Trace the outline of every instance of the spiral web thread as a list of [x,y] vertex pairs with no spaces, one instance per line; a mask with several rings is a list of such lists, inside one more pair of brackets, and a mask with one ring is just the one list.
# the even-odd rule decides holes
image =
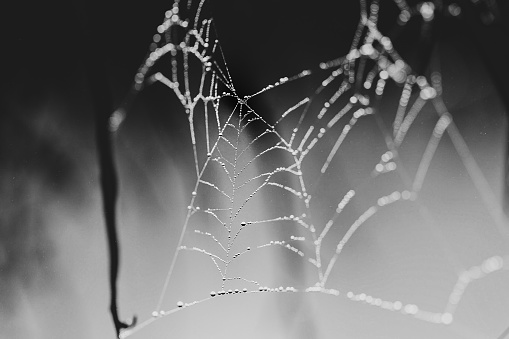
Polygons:
[[[182,2],[176,0],[157,30],[149,55],[136,76],[134,85],[136,92],[149,84],[160,83],[168,87],[181,102],[187,116],[192,144],[196,180],[181,233],[153,316],[137,326],[122,333],[122,337],[127,337],[153,322],[187,307],[230,294],[277,292],[313,292],[342,297],[413,317],[426,322],[447,325],[454,321],[454,315],[464,293],[470,284],[495,272],[508,269],[509,256],[495,255],[472,267],[463,270],[456,264],[458,278],[442,311],[427,311],[414,304],[406,304],[352,291],[342,291],[329,284],[329,278],[344,248],[359,228],[388,206],[395,204],[414,204],[447,253],[447,247],[427,210],[419,201],[419,194],[441,139],[447,134],[492,218],[497,232],[507,240],[508,234],[500,206],[453,120],[442,98],[442,84],[439,68],[432,70],[430,79],[415,73],[395,49],[390,38],[377,29],[379,2],[360,0],[360,19],[348,54],[279,80],[248,96],[241,96],[237,93],[214,29],[214,19],[203,16],[206,0]],[[368,182],[392,174],[399,178],[402,188],[380,196],[351,223],[336,244],[330,256],[323,252],[322,244],[341,219],[343,211],[356,196],[359,187],[353,187],[336,198],[334,212],[324,225],[316,225],[313,218],[313,200],[320,192],[313,191],[314,183],[330,171],[342,145],[360,121],[374,119],[386,143],[385,148],[372,170]],[[283,287],[269,287],[249,277],[230,275],[228,268],[247,253],[261,251],[270,246],[282,246],[314,267],[317,283],[307,288]],[[222,278],[221,289],[192,302],[179,302],[173,309],[163,310],[163,304],[178,258],[189,251],[209,257]],[[252,107],[250,101],[262,94],[314,76],[322,78],[313,94],[297,101],[270,123]],[[411,177],[399,156],[399,150],[424,107],[432,107],[436,114],[436,121],[415,174]],[[299,212],[267,219],[241,220],[242,213],[257,195],[269,187],[298,201]],[[269,223],[286,223],[297,229],[300,234],[286,239],[248,246],[238,251],[237,241],[246,229]],[[422,2],[412,7],[403,0],[394,0],[400,11],[398,25],[403,28],[411,20],[422,20],[424,26],[430,24],[438,11],[454,17],[461,12],[459,6]],[[390,83],[399,89],[399,103],[389,129],[380,116],[380,101]],[[313,178],[305,175],[305,163],[318,148],[327,155],[319,165]],[[188,245],[186,240],[191,232],[207,239],[214,245],[209,250]],[[285,154],[284,160],[265,161],[272,167],[254,175],[252,168],[272,153]],[[205,229],[193,221],[200,215],[218,227]],[[244,289],[228,289],[228,284],[233,281],[245,283]],[[122,117],[115,113],[111,125],[117,128]],[[155,65],[165,60],[166,70],[157,71]],[[201,201],[202,191],[215,198]],[[252,137],[249,132],[253,126],[260,132]]]

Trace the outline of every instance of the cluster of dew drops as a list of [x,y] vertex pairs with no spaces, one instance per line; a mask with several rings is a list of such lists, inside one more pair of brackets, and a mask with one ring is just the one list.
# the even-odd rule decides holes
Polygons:
[[[322,286],[316,286],[308,288],[304,292],[319,292],[337,296],[342,295],[351,300],[365,303],[385,309],[413,316],[422,320],[447,325],[452,323],[455,309],[468,285],[472,282],[496,271],[509,269],[504,264],[509,258],[494,256],[487,259],[479,266],[474,266],[461,274],[450,296],[444,313],[434,313],[420,310],[418,306],[413,304],[404,304],[399,301],[386,301],[363,293],[357,294],[351,291],[343,293],[333,289],[326,289]],[[277,292],[300,292],[292,286],[284,287],[269,288],[258,284],[258,290],[234,289],[211,291],[210,296],[205,299],[186,303],[180,300],[176,304],[176,309],[182,309],[199,303],[203,301],[222,296],[252,293]],[[188,27],[188,21],[180,19],[179,12],[179,0],[175,0],[172,10],[165,12],[166,21],[157,28],[158,33],[153,36],[153,42],[150,47],[152,53],[157,50],[157,46],[161,39],[161,35],[166,32],[171,25],[177,25],[184,28]],[[392,152],[388,151],[381,158],[380,163],[376,165],[374,172],[375,175],[396,170],[396,164],[393,160],[394,156]],[[383,206],[398,200],[415,200],[415,193],[407,191],[395,192],[378,200],[378,206]],[[417,8],[424,21],[431,21],[434,17],[435,6],[433,2],[423,2]],[[421,98],[427,100],[437,95],[433,87],[428,86],[423,77],[417,77],[416,81],[421,88]],[[382,94],[386,79],[390,76],[385,70],[380,73],[380,79],[376,87],[376,94]],[[406,24],[414,13],[402,9],[399,18],[400,24]],[[457,16],[461,15],[461,8],[454,3],[446,7],[451,16]],[[146,70],[141,69],[135,79],[136,85],[141,87]],[[365,55],[369,55],[375,52],[369,45],[365,45],[357,52]],[[161,310],[152,312],[152,317],[161,317],[173,312]],[[338,205],[338,209],[342,209],[355,192],[353,191]],[[405,105],[409,98],[410,94],[407,90],[402,97]],[[285,245],[284,242],[271,241],[270,245]],[[363,84],[367,90],[371,87],[372,83],[368,81]],[[352,105],[364,98],[353,97]],[[147,67],[153,66],[149,59],[146,64]],[[391,42],[383,39],[382,43],[387,44]],[[240,226],[245,227],[247,222],[242,222]],[[160,56],[154,55],[154,62]],[[404,0],[394,0],[399,4]],[[400,70],[403,66],[395,64]],[[196,197],[196,190],[191,194]],[[303,240],[300,238],[296,238],[291,240]],[[447,126],[440,126],[442,130]],[[206,156],[211,157],[210,152]]]

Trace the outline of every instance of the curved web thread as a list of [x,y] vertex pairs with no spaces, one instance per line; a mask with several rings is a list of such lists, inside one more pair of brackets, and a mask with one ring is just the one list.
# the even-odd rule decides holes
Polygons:
[[[215,34],[213,19],[203,15],[206,0],[181,3],[177,0],[158,29],[148,57],[136,76],[134,88],[138,91],[147,84],[160,83],[169,88],[181,102],[187,116],[193,151],[196,181],[177,245],[153,316],[133,329],[124,331],[122,336],[127,337],[153,322],[187,307],[229,294],[276,292],[316,292],[362,302],[435,324],[452,324],[456,310],[469,284],[499,270],[507,270],[508,256],[494,255],[484,260],[481,264],[465,269],[456,261],[439,229],[418,197],[442,137],[447,133],[491,216],[498,232],[508,240],[502,211],[483,174],[469,150],[444,102],[439,69],[432,73],[431,81],[415,72],[394,48],[392,40],[378,29],[379,2],[360,1],[360,19],[348,54],[289,77],[284,77],[253,94],[242,96],[237,93],[220,45]],[[341,290],[328,282],[345,247],[357,231],[388,206],[406,203],[415,204],[458,276],[443,310],[425,310],[415,304],[383,299],[363,293]],[[320,190],[320,183],[332,169],[345,141],[363,120],[373,119],[386,145],[370,172],[369,178],[336,197],[334,211],[325,223],[319,224],[313,216]],[[274,246],[281,246],[307,262],[316,273],[316,283],[308,288],[282,287],[269,287],[252,277],[231,274],[231,268],[242,256]],[[208,258],[221,277],[221,288],[200,299],[186,303],[180,302],[172,309],[164,310],[163,305],[177,261],[184,252],[195,252]],[[315,76],[322,79],[313,94],[295,102],[270,123],[252,107],[251,100],[270,91]],[[339,226],[344,211],[362,190],[375,180],[394,173],[400,182],[399,188],[377,197],[369,207],[360,212],[339,239],[335,239],[332,252],[323,248],[323,244]],[[432,107],[438,116],[414,176],[406,169],[399,151],[425,107]],[[244,213],[256,197],[268,188],[274,188],[278,194],[288,194],[298,201],[298,213],[262,218]],[[246,229],[269,223],[290,223],[301,235],[247,246],[239,240]],[[400,10],[398,25],[404,27],[414,17],[421,17],[425,24],[432,21],[436,8],[433,2],[424,2],[412,7],[403,0],[394,0]],[[394,83],[401,88],[396,112],[388,129],[380,114],[381,102],[387,87]],[[194,235],[208,239],[212,245],[206,249],[186,243],[192,226]],[[317,166],[306,167],[306,163],[319,150],[326,155]],[[274,153],[282,155],[278,160],[270,161],[268,170],[266,157]],[[198,226],[200,218],[207,218],[210,229]],[[231,282],[240,282],[246,287],[234,289],[228,287]],[[169,59],[166,69],[157,71],[157,64]],[[452,15],[458,15],[458,8],[451,5],[446,10]],[[263,172],[256,172],[257,163],[264,163]]]

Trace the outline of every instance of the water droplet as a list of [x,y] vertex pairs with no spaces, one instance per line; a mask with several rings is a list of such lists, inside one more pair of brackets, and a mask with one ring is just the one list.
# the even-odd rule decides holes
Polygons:
[[396,191],[391,194],[391,198],[396,201],[399,200],[400,200],[401,196],[401,193],[398,191]]
[[383,36],[380,41],[385,49],[388,50],[392,50],[393,46],[392,45],[391,39],[386,36]]
[[212,291],[211,290],[210,295],[211,297],[215,297],[216,296],[216,292]]
[[177,302],[177,307],[181,308],[182,306],[183,308],[184,304],[182,301],[178,301],[180,302]]
[[461,14],[461,7],[460,7],[455,3],[448,5],[448,10],[451,15],[453,16],[457,16]]
[[406,23],[410,19],[411,15],[408,11],[405,10],[401,12],[399,16],[400,24],[402,24]]
[[373,44],[364,44],[361,48],[360,50],[363,55],[370,55],[374,53],[375,51],[372,45]]
[[448,325],[452,323],[453,319],[453,315],[450,313],[444,313],[441,317],[441,322],[446,325]]
[[386,169],[389,171],[392,171],[396,169],[397,167],[396,163],[395,162],[391,162],[386,165]]
[[411,195],[412,194],[408,191],[406,190],[402,192],[402,196],[403,200],[409,200]]
[[404,311],[409,314],[414,315],[418,312],[418,307],[416,305],[412,304],[408,304],[404,306]]
[[434,15],[434,11],[435,7],[433,3],[431,2],[426,2],[421,5],[419,10],[422,16],[425,21],[429,21],[433,19]]

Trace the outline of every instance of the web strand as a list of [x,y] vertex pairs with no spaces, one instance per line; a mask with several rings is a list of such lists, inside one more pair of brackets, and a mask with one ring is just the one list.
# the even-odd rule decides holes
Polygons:
[[[269,292],[318,293],[363,303],[438,325],[450,325],[467,287],[492,273],[507,270],[509,257],[499,254],[492,255],[476,266],[464,269],[440,225],[430,212],[422,193],[430,179],[429,174],[447,135],[496,227],[493,231],[509,242],[509,234],[501,206],[468,146],[443,98],[444,88],[436,58],[432,57],[430,81],[425,75],[417,74],[397,50],[394,41],[378,29],[381,2],[360,0],[360,16],[349,51],[345,55],[304,70],[293,76],[284,76],[246,97],[238,94],[212,19],[206,15],[208,2],[188,0],[185,6],[176,1],[160,26],[150,54],[139,69],[134,86],[138,91],[147,85],[161,83],[178,99],[186,115],[191,143],[195,182],[180,233],[152,317],[134,328],[123,332],[122,337],[128,337],[157,320],[189,307],[224,296]],[[344,272],[338,265],[349,245],[361,230],[368,229],[387,211],[402,210],[411,205],[458,278],[442,310],[423,310],[420,305],[368,295],[364,292],[344,291],[334,278]],[[236,265],[243,258],[277,248],[288,252],[312,269],[314,284],[300,289],[292,286],[267,287],[262,278],[252,277],[247,266],[236,272]],[[221,281],[210,281],[220,291],[211,291],[209,297],[200,296],[190,302],[178,302],[176,307],[165,311],[165,302],[178,262],[184,251],[210,258],[209,264],[219,273]],[[373,129],[368,137],[380,137],[376,158],[367,150],[360,156],[369,158],[369,169],[342,186],[341,169],[350,159],[343,149],[367,140],[354,137],[367,126]],[[257,111],[256,100],[304,81],[313,86],[310,94],[295,100],[273,116]],[[441,9],[433,2],[424,2],[412,7],[405,0],[394,0],[399,12],[397,26],[402,31],[410,20],[421,20],[423,33]],[[278,200],[291,201],[293,210],[270,216],[253,213],[255,202],[266,198],[270,193]],[[427,120],[434,122],[432,128],[420,131],[426,138],[424,149],[414,156],[415,174],[403,154],[415,131]],[[278,240],[250,240],[245,234],[269,227],[291,229],[292,235],[287,238],[273,236]],[[152,71],[156,64],[167,58],[171,59],[171,68]],[[387,108],[388,91],[396,92],[397,105]],[[366,194],[376,185],[383,186],[373,195]],[[176,41],[175,30],[183,35]],[[192,234],[201,239],[198,246]],[[449,6],[450,15],[454,16],[454,8]],[[327,186],[334,187],[334,192],[328,192]],[[430,117],[429,111],[437,112]]]

